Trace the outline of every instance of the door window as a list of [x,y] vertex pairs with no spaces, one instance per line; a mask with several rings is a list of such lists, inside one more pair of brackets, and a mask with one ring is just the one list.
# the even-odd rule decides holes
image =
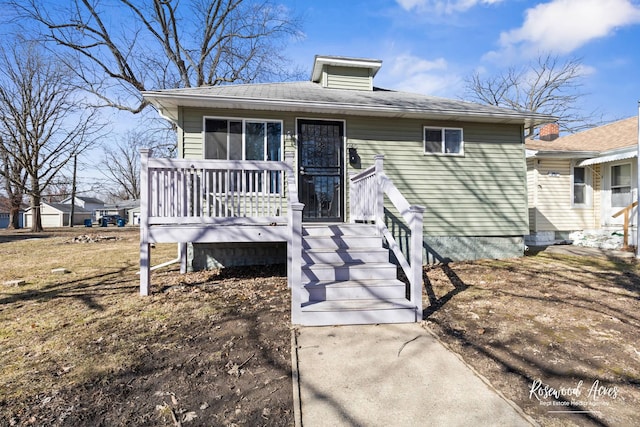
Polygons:
[[632,203],[631,196],[631,164],[623,164],[621,165],[616,165],[611,167],[611,203],[612,207],[625,207]]

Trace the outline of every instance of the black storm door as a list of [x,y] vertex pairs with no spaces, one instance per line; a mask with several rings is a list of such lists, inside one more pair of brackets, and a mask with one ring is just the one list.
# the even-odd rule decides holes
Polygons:
[[344,197],[343,193],[344,159],[343,147],[344,131],[344,122],[309,120],[298,120],[298,137],[299,199],[305,206],[303,212],[303,221],[334,222],[342,222],[344,218]]

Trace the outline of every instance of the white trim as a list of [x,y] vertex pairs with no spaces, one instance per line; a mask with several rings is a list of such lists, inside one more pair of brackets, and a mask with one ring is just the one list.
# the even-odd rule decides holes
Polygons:
[[[609,205],[613,209],[619,208],[623,208],[633,201],[633,192],[634,188],[633,184],[633,176],[634,170],[633,166],[631,162],[620,162],[620,163],[609,165],[609,184],[608,189],[610,193]],[[613,167],[628,166],[629,166],[629,185],[617,185],[614,188],[613,182]],[[625,188],[628,187],[629,191],[630,202],[622,206],[614,205],[613,200],[613,189],[616,188]]]
[[[570,199],[572,208],[577,209],[588,209],[592,208],[593,202],[593,190],[592,177],[593,173],[591,169],[587,167],[576,164],[572,161],[571,168],[571,184]],[[585,203],[580,204],[576,204],[574,194],[576,184],[574,180],[574,169],[577,167],[584,169],[584,175],[585,199]]]
[[586,166],[590,165],[629,159],[632,158],[637,157],[638,151],[637,147],[631,147],[620,152],[596,157],[584,160],[579,163],[578,166]]
[[323,72],[325,65],[332,66],[363,68],[371,70],[370,76],[371,80],[375,76],[382,65],[382,60],[358,58],[336,57],[315,55],[314,62],[311,78],[311,81],[315,82],[319,82],[324,73]]
[[[284,142],[285,133],[284,126],[284,120],[280,119],[250,118],[239,116],[216,116],[202,115],[201,139],[202,149],[201,158],[206,159],[205,154],[206,132],[206,128],[205,124],[207,119],[218,120],[233,120],[242,122],[242,147],[243,161],[245,156],[246,140],[246,122],[280,123],[281,127],[280,144],[280,159],[275,161],[284,161],[284,151],[285,147]],[[265,149],[266,151],[266,144]]]
[[[423,154],[427,156],[451,156],[464,157],[464,133],[463,128],[456,127],[436,126],[423,126]],[[427,152],[426,147],[426,129],[440,130],[442,139],[441,142],[441,152]],[[448,130],[460,130],[460,152],[450,153],[445,152],[446,146],[445,132]]]
[[156,91],[150,91],[143,94],[147,100],[165,115],[173,120],[178,120],[177,109],[186,107],[193,108],[220,108],[224,109],[274,111],[281,113],[285,111],[306,114],[339,114],[375,117],[408,118],[436,120],[463,120],[473,122],[509,124],[537,124],[547,122],[555,117],[539,114],[526,114],[515,112],[489,112],[463,111],[455,109],[440,109],[427,111],[423,108],[412,108],[384,105],[365,105],[353,103],[299,100],[264,99],[244,97],[195,94],[168,94]]

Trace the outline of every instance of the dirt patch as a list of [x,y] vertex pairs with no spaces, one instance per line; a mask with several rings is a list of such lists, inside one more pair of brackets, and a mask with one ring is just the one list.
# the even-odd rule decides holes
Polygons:
[[426,269],[425,276],[427,293],[425,301],[427,326],[507,398],[512,400],[541,424],[547,426],[621,426],[640,425],[640,279],[637,265],[611,261],[605,258],[573,257],[542,253],[517,260],[458,263]]
[[[50,426],[69,425],[114,426],[122,425],[175,426],[248,425],[281,426],[293,425],[290,343],[290,307],[284,266],[186,274],[166,269],[152,273],[153,295],[147,298],[138,296],[137,263],[138,239],[135,231],[118,232],[118,239],[100,239],[99,243],[70,244],[71,234],[66,231],[35,239],[8,238],[0,246],[0,254],[12,254],[10,260],[20,259],[20,269],[10,261],[0,267],[0,282],[20,273],[25,285],[0,288],[0,415],[0,426],[45,425]],[[154,249],[154,258],[158,264],[175,257],[175,245],[160,246]],[[49,266],[65,265],[72,273],[62,276],[50,275]]]

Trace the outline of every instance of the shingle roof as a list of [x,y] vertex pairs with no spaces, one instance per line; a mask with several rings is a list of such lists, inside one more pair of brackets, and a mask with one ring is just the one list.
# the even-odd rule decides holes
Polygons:
[[[64,213],[70,213],[71,211],[71,205],[69,204],[43,202],[43,204],[46,204]],[[74,206],[74,212],[75,214],[86,213],[92,213],[89,211],[87,211],[78,206]]]
[[502,108],[463,101],[377,88],[372,91],[366,91],[325,88],[319,84],[308,81],[298,82],[258,84],[240,84],[143,92],[144,97],[163,112],[182,106],[232,108],[268,109],[281,111],[338,112],[349,114],[396,117],[446,117],[453,120],[465,120],[472,119],[496,122],[521,122],[528,120],[538,123],[553,120],[550,116],[525,112],[519,112]]
[[97,204],[104,204],[104,201],[101,200],[97,198],[92,197],[76,196],[78,199],[82,200],[86,203]]
[[601,152],[635,146],[638,144],[638,117],[634,116],[581,132],[565,136],[552,141],[528,140],[526,143],[526,149],[541,151],[560,151],[564,152],[577,151],[588,151]]

